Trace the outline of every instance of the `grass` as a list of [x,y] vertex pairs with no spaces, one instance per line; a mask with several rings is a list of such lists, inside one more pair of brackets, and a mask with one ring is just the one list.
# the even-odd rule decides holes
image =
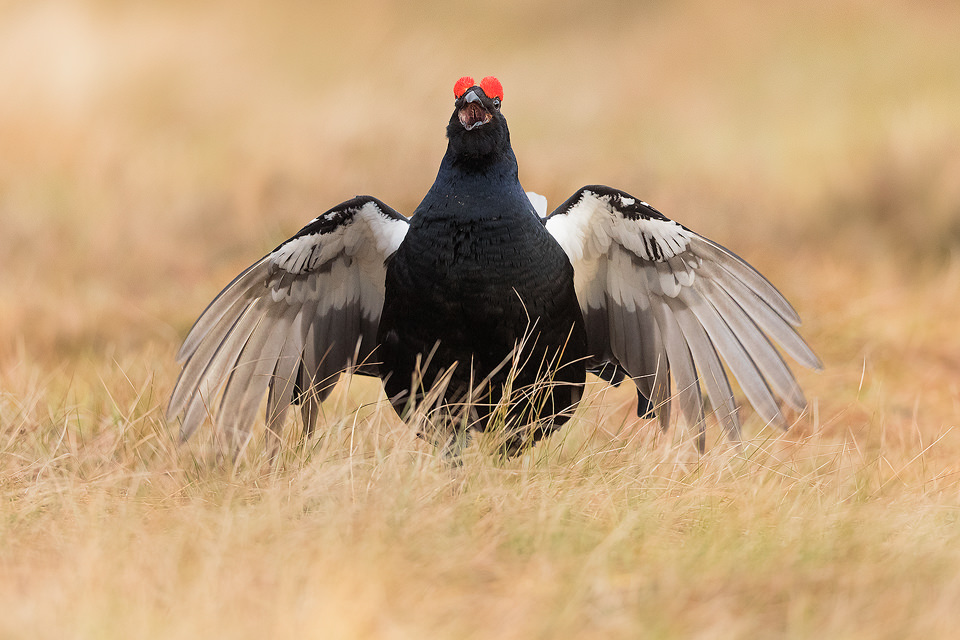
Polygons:
[[[866,443],[867,438],[760,434],[740,453],[716,444],[699,460],[690,445],[659,434],[653,425],[617,427],[625,395],[596,388],[580,421],[521,459],[500,463],[473,449],[461,468],[451,469],[381,407],[362,419],[335,405],[321,437],[303,449],[289,449],[273,471],[253,454],[235,468],[204,463],[200,443],[181,449],[163,421],[151,378],[128,380],[121,365],[114,378],[77,391],[85,400],[49,407],[39,385],[21,394],[29,405],[13,408],[5,397],[3,566],[4,634],[11,637],[224,636],[411,637],[549,637],[663,635],[827,634],[848,637],[900,637],[919,632],[947,635],[954,619],[958,531],[955,475],[939,461],[951,441],[950,432],[931,442]],[[374,396],[375,386],[358,381],[339,403]]]
[[[648,5],[601,2],[588,12],[571,2],[526,5],[500,2],[458,10],[436,3],[371,3],[366,15],[292,0],[270,5],[231,3],[10,2],[0,10],[0,209],[0,638],[302,637],[343,638],[822,637],[851,638],[953,637],[960,598],[960,348],[955,331],[960,308],[960,200],[955,177],[960,166],[960,70],[955,53],[957,9],[949,4],[806,3],[787,12],[778,6],[699,2]],[[812,406],[782,435],[745,413],[748,441],[741,452],[723,445],[714,425],[707,454],[699,458],[680,425],[665,433],[633,416],[633,394],[596,383],[572,423],[520,458],[504,461],[471,447],[461,468],[450,468],[389,411],[376,382],[358,377],[327,400],[316,438],[298,448],[291,420],[279,465],[268,467],[259,438],[235,467],[216,462],[209,427],[184,447],[162,413],[178,372],[172,356],[193,319],[232,276],[320,211],[357,193],[371,193],[409,213],[434,177],[454,79],[464,74],[500,76],[524,185],[559,203],[580,184],[603,182],[624,188],[749,259],[789,296],[806,322],[802,331],[826,363],[824,373],[799,372]]]

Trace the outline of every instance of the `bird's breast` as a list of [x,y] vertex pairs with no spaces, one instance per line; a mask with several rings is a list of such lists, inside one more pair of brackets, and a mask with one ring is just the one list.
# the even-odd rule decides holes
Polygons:
[[537,334],[532,343],[542,353],[534,359],[540,363],[544,354],[566,349],[572,330],[576,339],[569,350],[572,359],[581,358],[586,345],[582,319],[574,288],[572,268],[564,252],[533,214],[522,216],[488,216],[482,219],[435,218],[412,226],[387,267],[385,298],[379,333],[383,346],[384,371],[400,372],[395,378],[408,381],[418,354],[435,353],[433,364],[442,367],[469,360],[481,371],[492,372],[525,336]]
[[516,216],[493,216],[485,219],[442,219],[430,221],[411,229],[397,253],[394,263],[405,277],[407,287],[429,287],[444,300],[455,298],[462,301],[517,294],[533,299],[550,293],[564,278],[572,277],[572,271],[561,248],[532,215],[526,219]]

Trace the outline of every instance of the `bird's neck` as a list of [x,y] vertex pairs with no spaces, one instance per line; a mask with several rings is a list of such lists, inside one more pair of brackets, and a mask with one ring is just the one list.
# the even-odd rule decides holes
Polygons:
[[518,182],[518,166],[516,157],[511,147],[488,154],[482,155],[472,153],[467,150],[455,149],[452,144],[448,144],[447,149],[441,163],[438,175],[438,180],[447,177],[455,180],[477,178],[485,180],[495,180],[500,179]]
[[515,198],[525,201],[526,197],[519,182],[517,161],[512,149],[487,157],[477,158],[454,152],[449,146],[442,161],[435,181],[424,202],[438,200],[449,201],[453,200],[474,201],[490,199],[505,202]]
[[514,214],[527,216],[533,209],[519,182],[517,162],[512,150],[490,161],[481,163],[465,162],[448,148],[439,169],[436,180],[415,212],[415,218],[419,217],[421,222],[431,219],[450,219],[455,220],[478,219]]

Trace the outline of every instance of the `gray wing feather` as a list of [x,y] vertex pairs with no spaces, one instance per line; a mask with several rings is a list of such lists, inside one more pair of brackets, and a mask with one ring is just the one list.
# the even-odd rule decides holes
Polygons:
[[[176,395],[182,386],[188,386],[186,396],[188,400],[181,424],[181,440],[185,440],[192,435],[207,415],[211,413],[214,398],[223,382],[223,378],[228,375],[238,356],[259,321],[255,303],[244,308],[221,342],[214,345],[213,353],[207,361],[198,361],[195,374],[186,379],[182,375],[173,394]],[[179,409],[173,413],[173,404],[168,411],[168,418],[180,413]],[[194,357],[202,355],[199,348]],[[202,356],[209,349],[204,348]]]
[[793,326],[799,326],[801,321],[796,311],[781,293],[761,274],[737,255],[718,244],[701,236],[697,236],[696,241],[691,243],[692,252],[709,263],[714,264],[728,272],[734,280],[741,282],[752,290],[781,317]]
[[[234,309],[237,304],[248,303],[253,299],[250,291],[253,286],[264,279],[268,266],[268,259],[264,258],[245,270],[230,283],[224,289],[206,309],[192,328],[178,352],[176,358],[181,364],[194,354],[202,342],[210,342],[204,338],[211,334],[214,327],[223,325],[223,318],[237,318]],[[228,330],[233,321],[228,321],[224,329]]]
[[606,308],[611,330],[611,351],[619,356],[618,361],[628,372],[647,372],[635,376],[634,380],[639,390],[653,402],[661,427],[666,428],[669,422],[670,410],[669,406],[670,392],[668,361],[659,328],[650,310],[635,309],[630,311],[618,304],[610,302]]
[[777,402],[753,360],[716,309],[698,290],[686,290],[680,299],[692,311],[712,342],[716,351],[724,360],[736,379],[740,382],[741,388],[750,402],[765,421],[783,424],[784,420]]
[[303,350],[303,338],[299,328],[303,311],[301,310],[292,325],[295,329],[290,333],[290,337],[286,340],[280,353],[269,386],[266,423],[267,427],[268,448],[272,458],[277,452],[286,415],[290,405],[296,384],[296,376]]
[[793,410],[800,411],[806,406],[806,401],[799,384],[793,376],[779,352],[775,349],[769,338],[765,335],[742,307],[721,287],[713,283],[701,280],[701,286],[706,289],[705,294],[735,336],[737,336],[747,353],[751,354],[752,360],[776,394],[786,402]]
[[662,335],[667,355],[667,373],[672,373],[676,384],[676,397],[682,413],[696,430],[698,447],[702,451],[705,444],[705,425],[703,400],[694,360],[687,341],[669,305],[661,301],[655,301],[651,307]]
[[[186,342],[179,355],[181,361],[184,365],[169,403],[168,414],[175,415],[183,411],[192,393],[196,388],[219,350],[223,347],[225,338],[234,329],[238,322],[256,301],[247,290],[229,289],[219,296],[217,301],[222,303],[222,309],[217,310],[215,322],[207,321],[204,314],[188,335],[191,344],[187,347]],[[204,319],[204,326],[198,329],[199,321]]]
[[704,328],[691,309],[675,299],[669,298],[668,303],[676,318],[682,333],[687,342],[694,362],[699,373],[699,380],[703,383],[712,409],[729,437],[735,440],[740,438],[740,423],[737,414],[732,389],[719,358],[717,351]]
[[760,328],[771,337],[794,359],[803,366],[813,369],[822,369],[822,363],[812,350],[800,336],[795,329],[796,324],[782,315],[769,304],[768,300],[746,285],[717,263],[704,262],[701,268],[704,276],[726,291]]
[[247,443],[251,434],[250,430],[261,401],[267,390],[279,356],[290,329],[291,319],[291,309],[270,307],[262,317],[238,356],[224,389],[219,409],[220,425],[228,442],[234,450],[242,449]]

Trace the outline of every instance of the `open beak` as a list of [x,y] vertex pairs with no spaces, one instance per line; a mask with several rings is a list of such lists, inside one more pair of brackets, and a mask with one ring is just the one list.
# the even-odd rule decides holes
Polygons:
[[459,119],[462,125],[468,131],[487,123],[492,119],[492,114],[483,106],[482,101],[475,88],[467,91],[462,98],[464,105],[459,109],[458,114]]

